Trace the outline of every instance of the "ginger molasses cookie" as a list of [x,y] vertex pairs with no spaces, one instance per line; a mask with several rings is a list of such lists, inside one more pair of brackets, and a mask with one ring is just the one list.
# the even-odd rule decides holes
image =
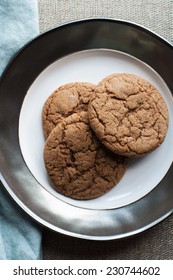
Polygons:
[[66,196],[76,199],[82,200],[94,198],[101,196],[116,185],[124,174],[127,167],[127,158],[117,155],[116,155],[108,150],[100,143],[91,129],[88,122],[88,116],[87,112],[82,112],[73,114],[65,119],[53,129],[46,141],[44,151],[44,160],[47,171],[50,178],[58,192]]
[[73,113],[76,113],[81,111],[86,111],[88,103],[95,89],[95,85],[90,83],[84,82],[78,82],[74,83],[71,83],[61,86],[50,95],[46,101],[43,108],[42,113],[42,120],[44,135],[46,139],[52,130],[52,129],[66,117]]
[[168,127],[168,112],[167,107],[162,97],[157,89],[150,83],[142,78],[132,74],[114,74],[107,77],[100,82],[96,89],[96,93],[92,99],[88,107],[88,111],[90,124],[97,136],[104,145],[112,151],[121,155],[132,156],[143,155],[157,148],[164,140]]

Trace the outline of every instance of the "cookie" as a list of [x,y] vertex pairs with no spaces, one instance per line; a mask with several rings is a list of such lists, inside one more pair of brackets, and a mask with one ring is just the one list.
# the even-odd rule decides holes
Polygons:
[[168,112],[167,107],[162,97],[157,89],[150,83],[142,78],[132,74],[114,74],[107,77],[100,82],[96,89],[96,93],[89,104],[88,109],[90,125],[102,143],[109,149],[114,152],[128,157],[133,156],[143,155],[156,149],[163,141],[167,132],[168,126]]
[[92,199],[101,196],[116,185],[122,177],[127,167],[127,158],[117,155],[116,155],[105,148],[96,137],[89,125],[87,112],[82,112],[73,114],[65,119],[53,129],[46,141],[44,151],[44,161],[49,177],[53,183],[57,191],[62,194],[69,197],[80,200]]
[[77,82],[75,83],[71,83],[61,86],[50,95],[46,101],[43,108],[42,113],[42,120],[43,130],[45,138],[46,139],[54,127],[70,114],[75,113],[82,111],[86,111],[88,103],[94,91],[96,86],[94,84],[83,82]]

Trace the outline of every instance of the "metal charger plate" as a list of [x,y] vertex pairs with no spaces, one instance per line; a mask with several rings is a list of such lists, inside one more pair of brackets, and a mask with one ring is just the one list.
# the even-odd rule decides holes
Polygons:
[[19,143],[18,135],[19,117],[22,104],[28,90],[32,83],[45,68],[56,60],[72,53],[84,50],[97,49],[101,48],[117,50],[133,56],[146,63],[150,66],[160,75],[167,85],[171,92],[173,92],[173,81],[172,77],[173,69],[173,50],[171,45],[163,39],[150,31],[133,23],[118,20],[104,19],[91,19],[70,23],[51,30],[37,37],[23,48],[8,65],[1,78],[0,83],[0,98],[1,102],[0,119],[0,169],[4,179],[3,183],[8,192],[19,205],[25,211],[38,222],[49,228],[61,233],[81,238],[96,240],[107,240],[127,237],[143,231],[159,222],[172,213],[173,209],[173,190],[172,186],[173,172],[173,166],[170,167],[166,175],[156,187],[148,194],[139,200],[126,206],[120,208],[107,210],[87,209],[73,206],[58,199],[41,186],[30,172],[23,158]]

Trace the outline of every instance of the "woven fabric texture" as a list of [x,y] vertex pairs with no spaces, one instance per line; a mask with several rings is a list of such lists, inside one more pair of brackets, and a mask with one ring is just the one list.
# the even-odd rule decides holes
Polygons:
[[131,21],[143,25],[173,43],[173,1],[171,0],[161,1],[163,0],[137,0],[139,1],[131,0],[65,0],[38,0],[39,7],[40,23],[40,31],[43,32],[56,26],[72,21],[87,18],[99,17],[100,18],[110,18],[121,19]]
[[[40,27],[40,31],[41,33],[50,29],[71,21],[89,18],[110,18],[128,20],[144,26],[155,32],[171,43],[173,43],[173,1],[171,0],[164,1],[160,0],[103,0],[45,0],[38,0]],[[135,259],[173,259],[173,216],[169,217],[154,227],[136,236],[130,238],[117,241],[108,241],[104,242],[83,240],[62,235],[45,228],[43,234],[43,249],[44,259],[48,260],[55,259],[59,260],[78,259],[118,259],[122,260]]]
[[173,215],[164,221],[152,228],[136,236],[127,239],[111,241],[95,241],[83,240],[66,236],[61,235],[57,233],[44,229],[43,236],[43,249],[44,259],[49,260],[56,260],[54,259],[63,260],[87,260],[94,259],[127,260],[166,260],[173,259]]

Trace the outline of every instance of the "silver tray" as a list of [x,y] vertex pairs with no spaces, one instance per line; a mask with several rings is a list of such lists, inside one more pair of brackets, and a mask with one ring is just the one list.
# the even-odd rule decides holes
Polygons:
[[39,36],[29,43],[14,57],[5,70],[0,81],[0,98],[1,102],[0,119],[0,168],[3,178],[2,180],[5,188],[22,209],[38,222],[47,227],[60,233],[80,238],[96,240],[106,240],[124,238],[141,232],[153,226],[171,214],[173,210],[173,189],[172,185],[173,173],[173,167],[172,164],[165,176],[153,190],[140,199],[123,207],[112,209],[89,209],[72,205],[58,198],[44,188],[31,173],[22,155],[20,145],[18,133],[20,111],[26,94],[31,85],[44,69],[59,59],[66,56],[77,52],[94,49],[107,49],[119,51],[132,56],[146,63],[155,70],[166,83],[171,92],[173,92],[173,81],[172,77],[173,69],[173,48],[169,43],[157,35],[143,27],[130,22],[108,19],[91,19],[71,23],[58,27]]

